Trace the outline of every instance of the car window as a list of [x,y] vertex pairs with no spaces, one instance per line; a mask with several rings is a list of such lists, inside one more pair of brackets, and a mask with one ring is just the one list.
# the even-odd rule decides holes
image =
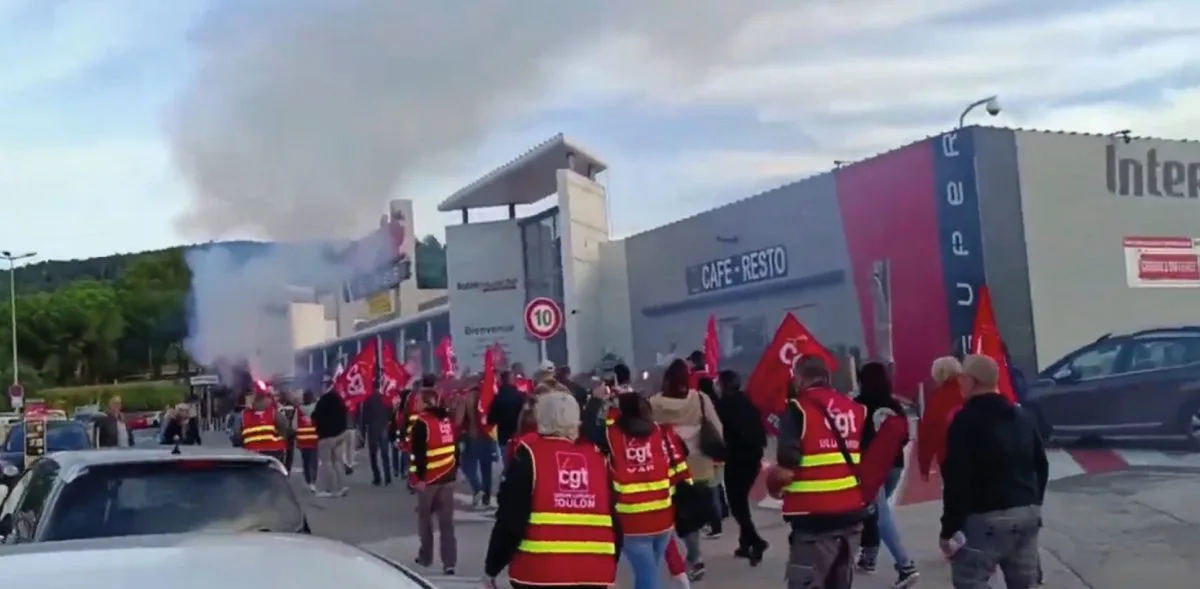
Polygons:
[[1119,342],[1101,344],[1081,352],[1067,361],[1065,366],[1070,368],[1077,379],[1091,379],[1104,377],[1112,375],[1116,372],[1117,362],[1121,347]]
[[27,471],[16,481],[10,489],[2,505],[0,505],[0,518],[14,514],[17,506],[29,484],[32,477],[32,471]]
[[262,462],[183,460],[157,463],[109,465],[92,468],[65,487],[55,508],[46,538],[58,540],[207,531],[270,531],[292,533],[301,530],[304,525],[303,513],[286,477],[274,467]]
[[13,534],[16,542],[32,540],[39,523],[42,519],[47,500],[53,490],[57,480],[59,471],[59,466],[55,460],[44,458],[37,461],[31,470],[30,482],[23,496],[17,505],[15,511]]
[[[67,420],[49,420],[47,424],[46,437],[46,444],[47,452],[87,449],[91,447],[87,432],[86,427],[78,422]],[[24,423],[22,422],[13,426],[5,443],[4,451],[11,453],[24,453]]]
[[1140,340],[1133,342],[1130,356],[1130,371],[1140,371],[1166,369],[1186,365],[1200,361],[1200,338],[1164,338]]

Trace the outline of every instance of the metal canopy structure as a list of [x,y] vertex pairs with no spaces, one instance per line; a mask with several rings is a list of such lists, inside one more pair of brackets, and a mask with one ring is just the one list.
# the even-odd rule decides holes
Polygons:
[[562,169],[570,169],[583,176],[593,178],[607,168],[606,164],[577,144],[570,141],[560,133],[456,192],[438,205],[438,210],[444,212],[482,208],[533,204],[557,192],[556,171]]

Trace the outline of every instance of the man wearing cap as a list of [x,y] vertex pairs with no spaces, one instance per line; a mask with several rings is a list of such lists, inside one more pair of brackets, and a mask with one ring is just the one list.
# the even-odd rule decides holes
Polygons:
[[946,454],[942,465],[943,493],[943,514],[941,520],[940,547],[950,562],[954,589],[986,589],[996,569],[1002,569],[1008,587],[1012,589],[1032,587],[1039,582],[1038,536],[1041,525],[1041,509],[1048,477],[1048,463],[1043,443],[1034,419],[998,392],[999,368],[994,359],[981,355],[969,355],[963,361],[958,380],[966,400],[952,421],[947,435]]
[[859,537],[870,503],[864,495],[856,470],[866,415],[865,408],[831,387],[829,369],[820,357],[806,356],[798,359],[793,369],[795,394],[789,399],[781,421],[778,439],[777,465],[769,477],[782,487],[782,514],[791,527],[787,575],[788,587],[800,589],[851,589],[853,582],[854,561],[859,545]]

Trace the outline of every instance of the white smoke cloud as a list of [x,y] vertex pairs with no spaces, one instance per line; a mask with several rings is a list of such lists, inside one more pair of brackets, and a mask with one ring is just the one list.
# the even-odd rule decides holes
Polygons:
[[[201,60],[197,73],[174,103],[165,124],[174,162],[191,186],[190,209],[176,221],[180,232],[204,238],[249,233],[267,239],[288,241],[354,237],[373,225],[386,199],[399,182],[475,149],[501,124],[537,105],[573,55],[610,42],[639,46],[662,60],[674,77],[702,74],[721,59],[740,26],[762,10],[789,4],[781,0],[639,2],[631,0],[526,1],[512,4],[470,1],[350,0],[337,3],[290,2],[286,11],[246,11],[236,19],[215,13],[197,27],[193,39]],[[244,334],[265,309],[281,302],[283,282],[303,272],[305,280],[330,281],[345,276],[345,269],[318,256],[287,256],[282,248],[245,266],[237,266],[214,251],[190,257],[196,296],[190,349],[201,359],[257,351]]]

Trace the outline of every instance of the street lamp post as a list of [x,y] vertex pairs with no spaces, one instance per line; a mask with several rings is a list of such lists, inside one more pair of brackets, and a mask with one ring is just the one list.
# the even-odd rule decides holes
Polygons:
[[1001,111],[1001,107],[999,101],[998,96],[995,95],[983,98],[969,104],[961,113],[958,122],[958,128],[963,128],[967,115],[975,109],[981,106],[985,107],[988,114],[992,116],[997,116]]
[[12,344],[12,352],[13,372],[12,385],[19,385],[19,362],[17,328],[15,277],[15,268],[18,261],[36,256],[36,252],[29,252],[21,254],[14,254],[8,250],[0,251],[0,259],[8,260],[10,271],[9,277],[10,287],[10,309]]

